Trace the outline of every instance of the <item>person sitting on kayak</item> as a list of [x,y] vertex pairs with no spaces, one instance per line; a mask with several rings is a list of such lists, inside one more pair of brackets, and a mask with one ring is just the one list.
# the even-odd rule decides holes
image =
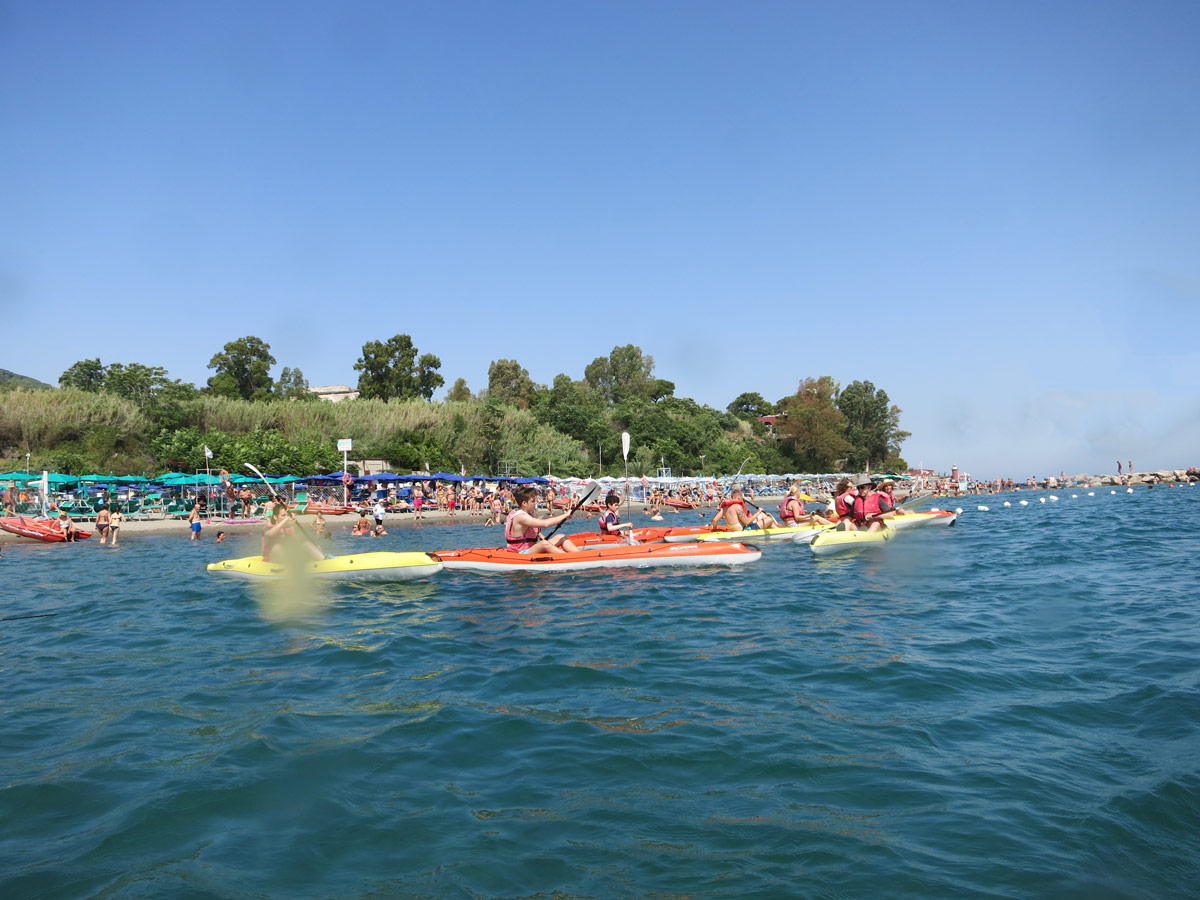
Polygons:
[[[271,522],[264,531],[262,537],[262,559],[265,563],[270,561],[271,553],[293,539],[296,535],[296,530],[293,524],[295,520],[291,511],[284,503],[277,503],[272,512]],[[325,557],[318,548],[308,540],[303,540],[303,544],[308,555],[317,560],[321,560]]]
[[833,513],[839,520],[838,526],[840,530],[856,530],[852,518],[853,503],[857,497],[857,490],[848,478],[842,478],[834,489],[834,504]]
[[632,529],[632,523],[620,523],[619,510],[621,499],[615,492],[610,491],[605,500],[606,510],[600,519],[599,528],[601,534],[607,536],[621,536],[620,532],[624,529]]
[[748,511],[742,490],[734,487],[728,500],[723,501],[709,526],[716,530],[720,529],[719,523],[725,522],[724,530],[741,531],[747,529],[779,528],[778,522],[768,513],[758,508],[752,516]]
[[895,483],[890,479],[885,479],[879,486],[879,490],[874,496],[875,505],[878,511],[878,519],[882,524],[886,524],[885,520],[905,515],[905,511],[897,508],[894,496]]
[[507,548],[518,553],[552,553],[575,552],[580,549],[563,534],[547,539],[541,537],[541,529],[558,525],[570,518],[574,512],[573,508],[561,514],[539,519],[533,515],[537,507],[537,493],[534,488],[526,486],[514,491],[514,497],[517,507],[509,513],[505,522],[504,531]]
[[802,492],[797,483],[790,488],[780,505],[780,519],[785,527],[799,526],[809,524],[832,525],[831,521],[815,513],[807,513],[803,504],[799,497]]
[[839,521],[838,528],[842,530],[855,530],[880,531],[884,526],[879,509],[878,494],[872,491],[874,483],[869,475],[863,475],[856,484],[854,496],[845,502],[849,513]]
[[58,519],[55,524],[58,529],[64,533],[64,540],[68,542],[75,542],[77,539],[77,529],[74,523],[70,518],[67,512],[63,511],[60,514]]

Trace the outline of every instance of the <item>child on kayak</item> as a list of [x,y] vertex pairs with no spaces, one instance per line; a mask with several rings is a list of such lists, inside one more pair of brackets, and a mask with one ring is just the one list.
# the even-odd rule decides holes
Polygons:
[[620,523],[619,510],[621,499],[615,492],[611,491],[606,497],[605,504],[606,510],[600,519],[599,528],[601,534],[608,536],[620,536],[621,530],[633,528],[632,523]]
[[574,509],[546,518],[538,518],[533,515],[537,506],[537,491],[526,485],[513,493],[518,508],[510,512],[505,522],[504,530],[507,548],[518,553],[554,553],[575,552],[580,549],[564,535],[557,535],[548,539],[541,537],[541,529],[559,525],[573,516]]

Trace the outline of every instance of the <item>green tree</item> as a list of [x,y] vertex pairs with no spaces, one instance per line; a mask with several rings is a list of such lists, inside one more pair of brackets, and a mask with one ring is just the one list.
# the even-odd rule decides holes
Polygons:
[[358,389],[362,398],[377,398],[385,401],[413,399],[420,397],[430,401],[435,390],[444,384],[444,379],[437,371],[441,365],[440,358],[428,353],[419,356],[410,336],[406,334],[398,334],[384,342],[372,341],[362,346],[362,355],[353,367],[360,372]]
[[472,398],[471,392],[465,379],[460,377],[454,383],[448,392],[446,398],[447,402],[469,402]]
[[837,407],[846,418],[846,436],[853,448],[849,458],[853,469],[862,469],[870,466],[881,467],[893,453],[898,455],[900,445],[910,434],[899,429],[900,408],[889,404],[889,398],[885,391],[878,389],[869,381],[854,381],[837,396]]
[[500,359],[492,362],[489,367],[488,378],[488,396],[500,402],[524,408],[528,408],[539,391],[545,388],[535,384],[526,369],[520,366],[516,360]]
[[283,367],[276,388],[275,394],[279,399],[290,400],[302,400],[306,401],[320,399],[309,391],[309,383],[299,368]]
[[225,344],[222,351],[214,355],[207,367],[216,370],[216,374],[208,379],[208,389],[212,394],[258,401],[267,399],[271,396],[274,385],[268,370],[277,362],[270,352],[270,346],[258,337],[248,336]]
[[608,402],[614,404],[634,398],[658,399],[673,392],[674,387],[672,383],[653,378],[654,361],[652,356],[643,354],[640,347],[629,345],[614,347],[609,357],[597,357],[585,368],[584,377],[589,386]]
[[114,363],[108,366],[104,384],[104,390],[130,400],[142,406],[148,405],[156,394],[164,385],[169,383],[166,370],[161,367],[150,367],[137,363],[124,364]]
[[59,382],[60,387],[73,387],[86,391],[96,393],[104,389],[106,370],[99,358],[78,361],[60,375]]
[[758,392],[746,392],[741,394],[726,407],[728,412],[744,420],[756,420],[761,416],[770,415],[776,412],[775,405],[766,400]]
[[795,395],[780,401],[778,407],[781,413],[787,413],[776,421],[776,431],[785,447],[793,456],[797,467],[802,471],[816,473],[832,471],[836,460],[848,457],[853,448],[846,437],[846,418],[835,404],[839,386],[829,375],[816,378],[807,378],[801,382]]

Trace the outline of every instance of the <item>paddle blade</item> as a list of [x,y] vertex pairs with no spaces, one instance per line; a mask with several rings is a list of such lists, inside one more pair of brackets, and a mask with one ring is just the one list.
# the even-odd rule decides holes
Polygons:
[[803,492],[796,494],[797,498],[803,502],[816,502],[816,498],[809,495]]
[[577,509],[593,501],[602,489],[602,487],[596,480],[589,480],[582,495],[575,505],[576,510]]
[[621,439],[622,437],[622,449],[623,459],[627,460],[630,448],[630,436],[628,432],[622,432]]

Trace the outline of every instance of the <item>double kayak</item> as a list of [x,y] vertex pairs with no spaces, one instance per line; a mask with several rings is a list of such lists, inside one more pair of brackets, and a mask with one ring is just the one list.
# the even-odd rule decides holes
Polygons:
[[431,554],[422,552],[367,552],[334,557],[319,561],[301,560],[282,562],[263,561],[261,555],[221,561],[207,565],[207,571],[232,577],[258,581],[300,576],[351,582],[384,581],[408,581],[432,575],[441,571],[444,565]]
[[811,540],[810,547],[814,555],[828,555],[862,549],[873,546],[880,546],[893,537],[896,531],[889,526],[876,531],[859,530],[853,531],[830,528],[824,530]]
[[564,572],[603,568],[638,568],[664,566],[744,565],[761,559],[761,551],[756,547],[740,543],[704,544],[655,543],[634,545],[615,543],[588,545],[575,552],[554,554],[550,553],[521,553],[505,549],[485,548],[439,551],[432,553],[447,569],[486,572]]
[[[0,529],[10,533],[47,542],[66,542],[66,535],[57,525],[58,519],[37,519],[21,516],[0,518]],[[89,538],[93,532],[76,529],[75,536],[77,540]]]

